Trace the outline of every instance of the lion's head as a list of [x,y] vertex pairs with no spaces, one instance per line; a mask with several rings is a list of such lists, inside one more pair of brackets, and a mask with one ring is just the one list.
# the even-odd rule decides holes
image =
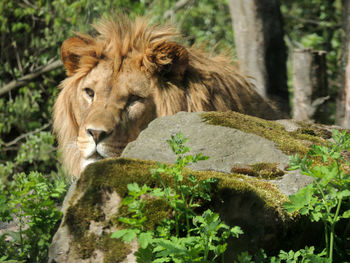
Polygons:
[[78,176],[84,167],[88,164],[102,158],[119,156],[128,142],[135,140],[141,130],[145,128],[149,122],[159,116],[169,115],[181,111],[233,110],[267,118],[276,118],[274,111],[254,90],[248,80],[223,56],[214,57],[194,48],[188,48],[174,41],[179,34],[170,27],[150,26],[145,19],[139,18],[134,22],[122,16],[118,21],[105,20],[94,26],[97,32],[97,37],[79,34],[66,40],[61,46],[61,57],[68,76],[61,84],[62,89],[54,106],[54,130],[57,134],[59,146],[62,151],[64,164],[71,174]]

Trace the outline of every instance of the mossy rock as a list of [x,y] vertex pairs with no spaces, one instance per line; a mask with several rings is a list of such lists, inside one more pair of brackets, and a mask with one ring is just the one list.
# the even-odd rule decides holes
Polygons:
[[[289,156],[296,154],[303,156],[307,153],[311,144],[326,144],[330,136],[332,127],[328,126],[296,122],[292,120],[269,121],[235,112],[229,111],[227,112],[211,112],[195,113],[181,112],[174,115],[159,118],[150,123],[134,142],[129,143],[123,152],[122,157],[157,161],[171,163],[175,161],[175,156],[171,151],[166,141],[174,134],[182,132],[189,140],[187,145],[192,149],[192,154],[201,153],[210,157],[208,160],[191,165],[190,168],[196,170],[213,170],[226,173],[235,172],[270,180],[277,185],[280,191],[287,195],[295,193],[302,187],[311,182],[311,178],[294,171],[288,171]],[[258,171],[258,167],[263,168]]]
[[[156,181],[151,177],[150,169],[156,166],[156,162],[121,158],[119,159],[108,159],[89,165],[74,187],[74,192],[66,203],[67,206],[65,216],[56,236],[62,232],[69,233],[69,251],[62,251],[68,241],[65,237],[64,245],[60,248],[58,244],[59,240],[55,236],[50,252],[50,262],[75,262],[116,262],[130,262],[130,253],[136,249],[132,245],[122,243],[120,240],[110,239],[110,233],[123,226],[115,219],[124,211],[119,207],[121,199],[127,195],[127,184],[135,182],[141,185],[146,184],[150,186],[156,186]],[[259,247],[263,247],[268,250],[274,250],[279,248],[280,241],[286,237],[292,217],[282,209],[282,205],[287,199],[286,195],[281,194],[273,184],[256,179],[237,174],[229,174],[212,171],[193,171],[186,168],[185,175],[191,173],[201,179],[215,178],[219,179],[212,193],[212,201],[206,204],[202,209],[210,208],[219,213],[224,221],[231,226],[237,225],[241,226],[245,234],[242,238],[229,240],[228,258],[239,249],[253,251]],[[152,229],[163,219],[171,216],[169,207],[153,201],[146,208],[149,212],[149,221],[147,225]],[[165,182],[171,183],[171,179],[164,177]]]
[[[310,144],[325,144],[329,138],[329,127],[301,124],[290,121],[280,122],[268,121],[233,112],[219,113],[181,113],[172,116],[156,119],[142,132],[137,140],[129,144],[122,154],[122,158],[114,159],[106,159],[89,165],[80,178],[71,188],[65,200],[64,215],[61,225],[54,238],[50,250],[50,262],[136,262],[133,254],[137,249],[137,243],[125,244],[119,240],[109,238],[110,234],[116,230],[125,227],[118,220],[119,216],[127,213],[126,209],[120,206],[121,200],[127,195],[127,184],[135,182],[141,185],[157,186],[156,181],[151,177],[150,169],[155,166],[155,161],[166,163],[173,163],[175,158],[166,142],[170,135],[181,131],[189,140],[188,144],[192,149],[192,153],[201,153],[208,155],[210,159],[191,166],[185,173],[192,173],[200,179],[215,178],[219,179],[212,193],[212,202],[203,203],[199,211],[209,208],[219,213],[222,219],[230,226],[239,225],[245,233],[238,239],[230,239],[225,262],[231,262],[236,254],[245,250],[253,252],[263,247],[267,252],[276,253],[280,249],[301,248],[307,238],[318,239],[311,234],[319,231],[305,231],[310,225],[301,228],[298,220],[284,211],[282,204],[288,199],[287,195],[298,190],[303,185],[294,183],[301,175],[286,170],[289,155],[294,154],[305,155]],[[149,200],[146,209],[148,217],[147,228],[152,230],[162,219],[172,216],[169,208],[159,200]],[[164,177],[166,183],[171,183],[171,179]],[[278,184],[284,180],[284,189]]]
[[201,114],[202,119],[209,123],[209,124],[223,126],[238,129],[247,133],[252,133],[274,142],[279,149],[284,153],[288,155],[293,155],[295,154],[304,155],[308,152],[310,144],[324,144],[325,140],[322,136],[321,127],[316,128],[315,126],[304,124],[302,127],[300,123],[294,123],[300,126],[300,127],[293,131],[287,131],[283,125],[275,121],[266,120],[234,112],[228,112],[209,112]]

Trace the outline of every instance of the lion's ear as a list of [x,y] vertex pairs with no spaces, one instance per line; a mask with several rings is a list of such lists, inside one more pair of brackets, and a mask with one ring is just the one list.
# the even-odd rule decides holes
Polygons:
[[72,76],[75,72],[79,67],[80,58],[84,55],[87,55],[88,49],[87,47],[93,43],[93,39],[88,36],[78,35],[80,36],[71,37],[64,41],[61,47],[61,58],[64,66],[66,70],[68,76]]
[[177,43],[173,42],[160,42],[154,44],[146,50],[144,62],[145,66],[155,73],[159,73],[160,75],[165,77],[169,79],[182,79],[183,75],[186,70],[188,66],[189,55],[187,49],[183,46]]

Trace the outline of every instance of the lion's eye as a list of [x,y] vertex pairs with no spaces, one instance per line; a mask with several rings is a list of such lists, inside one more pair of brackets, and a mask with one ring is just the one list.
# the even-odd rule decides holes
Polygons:
[[94,91],[93,90],[89,88],[85,88],[84,90],[87,95],[92,99],[94,98]]
[[141,101],[142,99],[142,98],[136,95],[131,95],[128,99],[126,105],[126,107],[130,107],[131,106],[138,101]]

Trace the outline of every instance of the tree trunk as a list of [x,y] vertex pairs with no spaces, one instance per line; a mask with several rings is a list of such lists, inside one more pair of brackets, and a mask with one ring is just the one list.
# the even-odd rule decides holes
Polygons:
[[286,82],[287,78],[286,69],[287,50],[283,38],[283,34],[282,19],[280,11],[280,5],[278,0],[260,1],[262,0],[230,0],[229,3],[235,36],[235,40],[237,55],[243,72],[251,76],[258,92],[263,96],[275,100],[281,104],[285,111],[289,112],[289,95]]
[[336,123],[341,126],[348,129],[350,128],[350,51],[349,53],[350,45],[350,0],[343,0],[343,25],[344,35],[342,41],[341,67],[340,74],[340,82],[341,86],[338,92],[337,104],[336,115]]
[[329,97],[327,94],[327,82],[326,59],[325,52],[319,51],[321,52],[314,51],[310,49],[298,49],[293,51],[293,115],[293,119],[300,121],[314,120],[317,122],[323,122],[323,119],[328,118],[328,116],[323,116],[322,111],[322,105]]

